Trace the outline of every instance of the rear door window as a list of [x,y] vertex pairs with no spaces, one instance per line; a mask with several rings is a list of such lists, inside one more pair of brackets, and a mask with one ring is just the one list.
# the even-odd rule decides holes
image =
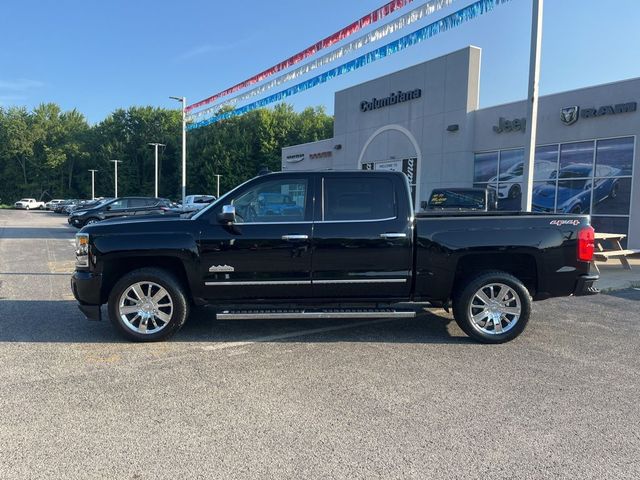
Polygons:
[[396,198],[393,184],[388,178],[380,178],[344,177],[336,178],[326,177],[324,181],[323,202],[323,221],[358,221],[391,219],[397,216]]

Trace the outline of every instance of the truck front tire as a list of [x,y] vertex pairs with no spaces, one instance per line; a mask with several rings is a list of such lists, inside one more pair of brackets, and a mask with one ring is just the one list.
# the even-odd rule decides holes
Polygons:
[[176,333],[184,325],[189,313],[189,305],[183,286],[172,274],[162,269],[154,268],[141,268],[125,274],[114,286],[109,296],[108,305],[109,317],[120,333],[126,338],[133,341],[144,342],[162,341]]
[[528,290],[519,279],[505,272],[496,271],[483,273],[470,280],[458,291],[453,301],[454,318],[462,330],[472,338],[480,342],[493,344],[506,342],[515,338],[523,332],[531,314],[532,300]]

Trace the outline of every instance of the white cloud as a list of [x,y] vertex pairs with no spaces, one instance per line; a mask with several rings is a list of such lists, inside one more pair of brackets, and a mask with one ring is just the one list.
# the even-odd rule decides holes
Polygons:
[[20,92],[23,92],[31,89],[44,87],[42,86],[46,85],[40,81],[28,79],[17,79],[13,80],[0,80],[0,90]]
[[6,106],[13,105],[17,103],[22,102],[27,99],[27,97],[22,95],[0,95],[0,106]]
[[187,60],[210,53],[229,51],[252,41],[256,34],[254,34],[238,40],[234,42],[225,44],[203,44],[192,48],[186,51],[177,57],[177,60],[182,61]]

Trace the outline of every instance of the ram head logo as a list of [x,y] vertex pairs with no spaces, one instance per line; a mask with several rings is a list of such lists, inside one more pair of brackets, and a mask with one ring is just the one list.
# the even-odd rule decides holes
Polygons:
[[579,106],[572,106],[570,107],[566,107],[561,109],[560,117],[562,122],[566,125],[571,125],[577,122],[579,114]]

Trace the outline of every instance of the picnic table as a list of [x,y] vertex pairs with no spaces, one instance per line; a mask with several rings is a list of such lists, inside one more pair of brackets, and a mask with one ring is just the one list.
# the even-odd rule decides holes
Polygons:
[[[620,242],[626,238],[626,235],[613,233],[604,233],[596,232],[594,237],[595,243],[595,249],[593,266],[599,274],[599,269],[595,261],[606,262],[610,259],[618,259],[624,268],[631,271],[631,265],[626,257],[639,252],[636,250],[624,249]],[[609,248],[606,247],[608,243]]]

